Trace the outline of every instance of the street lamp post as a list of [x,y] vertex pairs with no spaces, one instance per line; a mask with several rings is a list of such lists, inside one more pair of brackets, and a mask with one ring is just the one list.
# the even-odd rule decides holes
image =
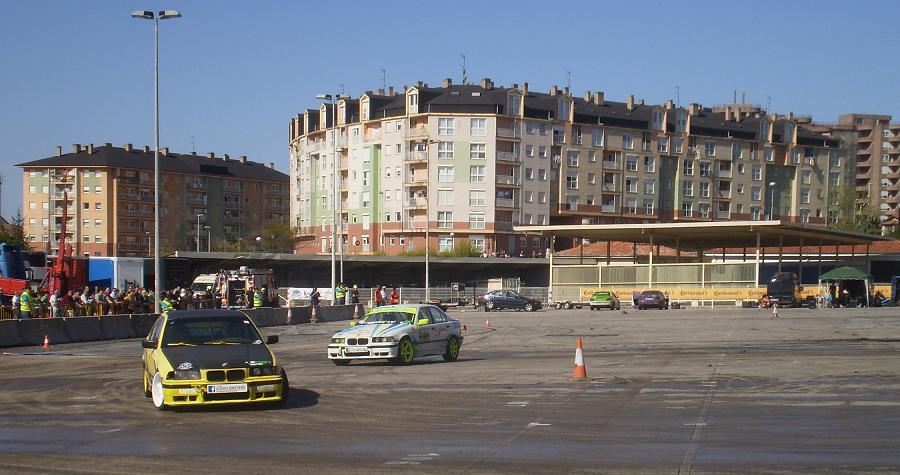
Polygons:
[[198,253],[200,252],[201,230],[201,225],[200,221],[202,216],[204,216],[204,214],[202,213],[198,213],[197,216],[196,243],[197,242],[196,252]]
[[[332,228],[331,251],[331,289],[333,290],[336,286],[337,281],[336,268],[336,252],[335,248],[338,244],[337,238],[338,212],[338,208],[342,206],[338,193],[337,180],[338,167],[337,148],[337,135],[338,131],[336,121],[336,100],[347,96],[336,94],[317,94],[316,99],[329,101],[331,106],[332,118],[332,200]],[[341,278],[343,281],[343,231],[342,229],[340,242]],[[331,304],[335,303],[334,296]]]
[[160,205],[159,148],[160,137],[159,122],[159,20],[182,17],[180,13],[174,10],[164,10],[155,15],[153,11],[135,11],[131,14],[133,18],[154,20],[154,63],[155,75],[154,79],[155,105],[154,111],[155,119],[155,142],[154,165],[154,203],[155,207],[154,222],[154,313],[160,313],[160,296],[162,289],[161,277],[160,244]]
[[769,219],[772,220],[774,219],[774,197],[776,182],[772,181],[768,183],[768,184],[771,189],[770,194],[770,202]]
[[212,252],[211,247],[211,228],[209,225],[205,225],[204,228],[207,232],[207,252]]

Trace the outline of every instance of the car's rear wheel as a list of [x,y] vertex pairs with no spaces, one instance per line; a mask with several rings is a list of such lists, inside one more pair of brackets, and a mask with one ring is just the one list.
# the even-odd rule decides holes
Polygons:
[[444,361],[451,362],[456,361],[459,355],[460,345],[459,341],[455,336],[449,338],[443,357]]
[[493,301],[489,301],[487,302],[486,302],[484,307],[485,311],[490,311],[494,309],[495,307],[495,305]]
[[332,361],[335,365],[340,366],[345,366],[349,365],[351,361],[348,359],[332,359]]
[[392,360],[394,362],[400,364],[408,365],[412,363],[415,356],[415,348],[413,343],[408,337],[404,337],[398,344],[398,356]]
[[154,406],[160,411],[168,409],[168,407],[165,403],[165,399],[164,395],[161,375],[158,372],[154,374],[151,386],[152,401]]
[[534,306],[533,304],[529,302],[530,303],[526,303],[524,307],[524,310],[529,312],[534,311]]
[[571,309],[572,308],[572,304],[569,302],[567,302],[563,304],[563,308],[567,310]]
[[289,380],[286,373],[282,368],[281,373],[281,396],[277,403],[280,406],[284,406],[290,398],[290,392],[291,392]]
[[562,304],[558,302],[555,304],[555,308],[558,310],[562,308]]

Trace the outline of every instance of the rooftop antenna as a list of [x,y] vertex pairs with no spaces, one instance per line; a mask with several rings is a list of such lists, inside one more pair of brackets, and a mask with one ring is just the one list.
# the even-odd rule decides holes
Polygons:
[[190,139],[192,150],[192,154],[194,154],[196,153],[195,142],[195,137],[196,136],[192,135],[190,137],[191,141]]
[[341,93],[339,93],[343,96],[345,93],[345,85],[342,83],[339,84],[339,85],[341,89]]
[[570,91],[572,90],[571,86],[571,82],[572,76],[571,71],[567,70],[566,71],[566,86]]
[[386,90],[386,70],[382,68],[380,71],[381,71],[381,76],[380,76],[382,83],[382,90]]
[[676,97],[676,107],[680,107],[680,87],[676,85],[675,87]]
[[466,56],[465,54],[461,54],[462,62],[460,65],[462,69],[462,84],[464,85],[468,84],[467,75]]
[[771,96],[769,95],[767,95],[767,112],[771,113]]

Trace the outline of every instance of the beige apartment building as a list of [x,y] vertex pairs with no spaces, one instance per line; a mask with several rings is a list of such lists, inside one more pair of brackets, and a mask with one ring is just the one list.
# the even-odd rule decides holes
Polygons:
[[775,116],[748,104],[731,104],[710,108],[694,103],[684,109],[671,102],[652,106],[630,96],[623,102],[607,101],[602,92],[587,91],[581,97],[554,86],[545,94],[530,90],[527,83],[502,87],[485,78],[477,85],[454,85],[446,78],[439,88],[420,83],[399,91],[368,91],[357,98],[344,98],[304,112],[290,122],[291,184],[291,222],[298,230],[304,252],[330,252],[333,214],[339,216],[336,229],[345,252],[397,254],[424,248],[427,226],[431,249],[448,252],[465,240],[487,253],[533,256],[545,254],[547,242],[512,231],[518,224],[608,223],[764,219],[771,213],[778,220],[825,225],[830,196],[847,175],[839,141],[802,128],[792,114]]
[[836,124],[807,123],[803,126],[814,132],[838,138],[848,144],[848,157],[855,163],[854,182],[858,200],[866,201],[872,210],[876,211],[882,222],[896,224],[900,216],[900,123],[891,124],[891,115],[857,114],[840,115]]
[[[72,244],[74,254],[81,256],[147,256],[152,254],[152,239],[154,228],[154,152],[149,147],[135,148],[128,144],[120,148],[108,143],[101,146],[74,144],[69,154],[59,147],[55,156],[16,165],[23,168],[23,213],[26,237],[33,243],[33,249],[55,253],[62,238],[63,208],[67,206],[66,242]],[[204,251],[223,242],[246,242],[248,250],[260,230],[270,221],[287,222],[289,206],[287,175],[263,164],[250,161],[243,156],[238,159],[214,155],[176,154],[163,147],[160,153],[160,241],[161,249],[167,252],[178,250],[196,250],[198,245]]]

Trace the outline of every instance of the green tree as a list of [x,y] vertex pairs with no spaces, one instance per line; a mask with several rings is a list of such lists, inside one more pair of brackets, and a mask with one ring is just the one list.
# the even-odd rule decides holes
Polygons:
[[880,234],[879,220],[876,211],[871,208],[867,194],[858,197],[853,183],[847,183],[840,187],[832,198],[830,206],[834,216],[828,226],[838,229],[874,234]]
[[260,242],[260,249],[267,252],[290,253],[293,251],[295,240],[295,234],[289,225],[275,221],[270,221],[264,227],[258,236],[262,238]]
[[24,227],[24,219],[19,210],[11,223],[1,226],[0,227],[0,242],[7,244],[18,246],[24,250],[29,250],[29,244],[26,239]]

